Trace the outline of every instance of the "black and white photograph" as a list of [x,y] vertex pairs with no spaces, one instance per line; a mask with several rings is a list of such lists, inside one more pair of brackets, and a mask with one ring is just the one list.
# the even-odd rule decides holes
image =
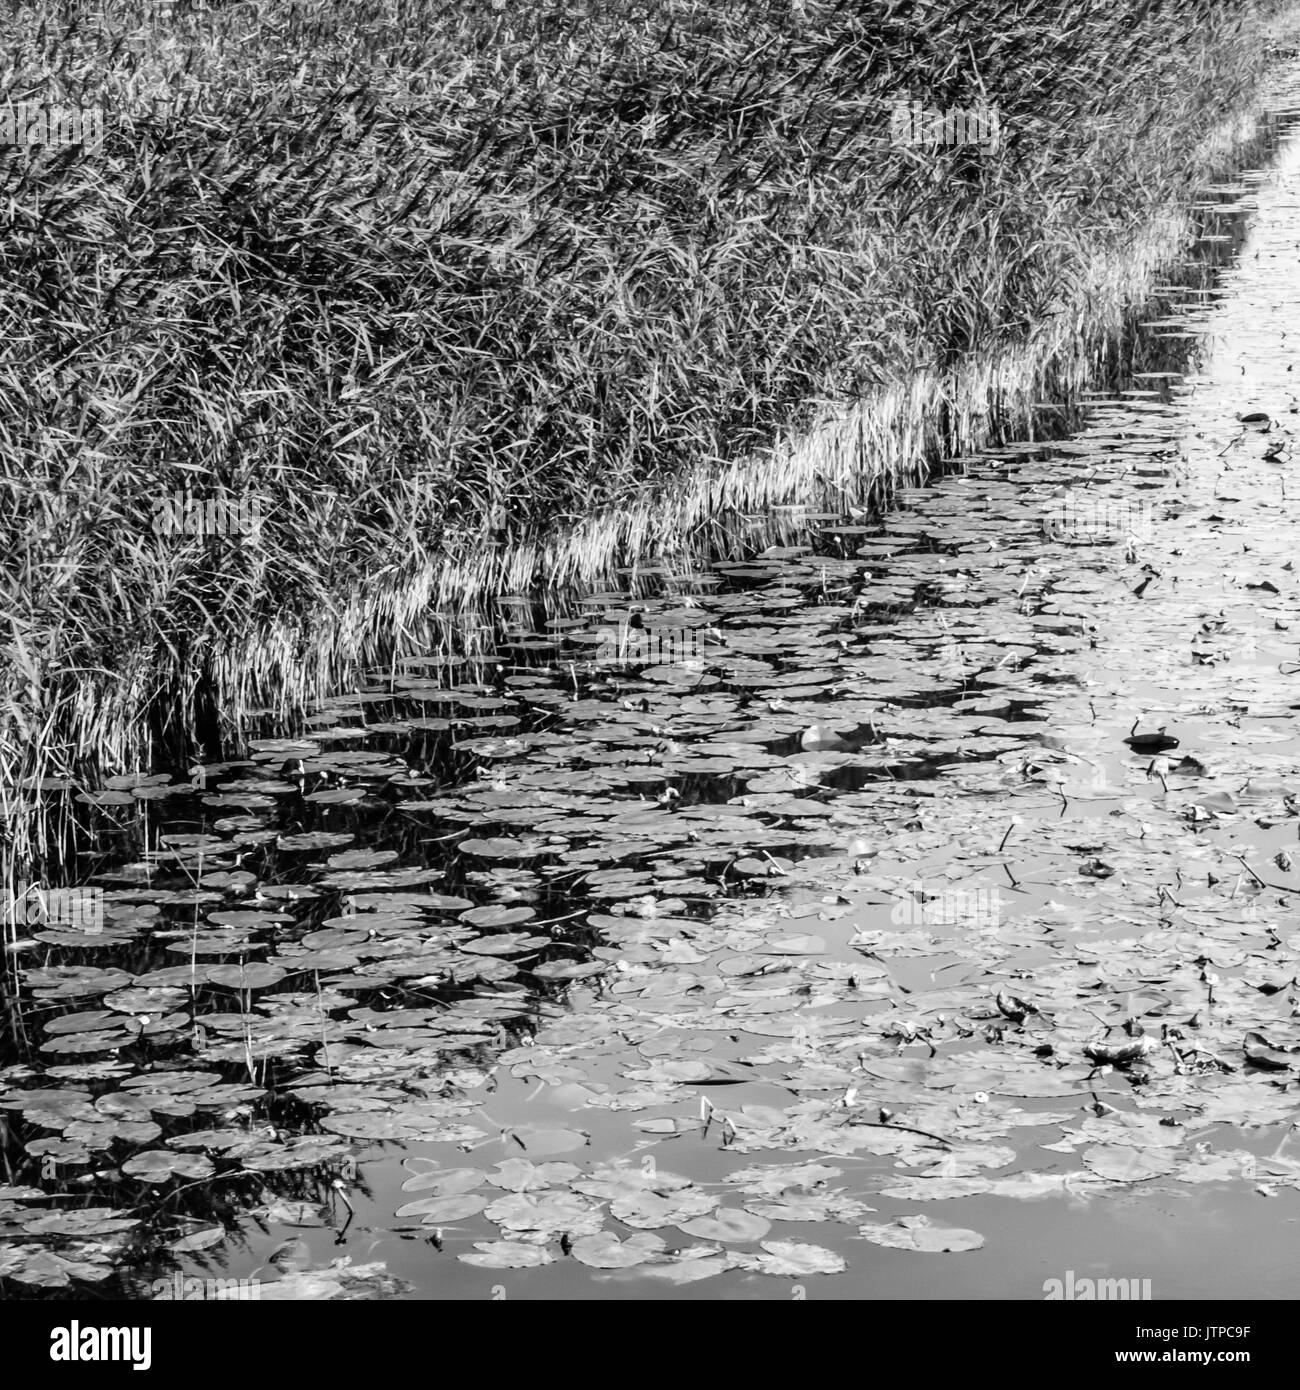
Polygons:
[[45,1377],[71,1362],[189,1376],[201,1345],[277,1379],[427,1327],[418,1303],[490,1304],[463,1331],[515,1328],[519,1304],[863,1304],[877,1374],[895,1352],[985,1359],[986,1373],[1043,1374],[975,1312],[996,1302],[1088,1375],[1132,1363],[1261,1364],[1265,1324],[1300,1294],[1300,97],[1300,0],[0,0],[0,1298],[4,1328]]

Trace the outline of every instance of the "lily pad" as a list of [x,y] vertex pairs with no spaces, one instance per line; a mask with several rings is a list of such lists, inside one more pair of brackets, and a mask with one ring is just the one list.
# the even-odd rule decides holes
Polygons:
[[982,1235],[972,1230],[939,1224],[922,1215],[898,1217],[890,1223],[862,1225],[859,1229],[860,1235],[875,1244],[897,1249],[929,1253],[963,1252],[981,1248],[986,1241]]

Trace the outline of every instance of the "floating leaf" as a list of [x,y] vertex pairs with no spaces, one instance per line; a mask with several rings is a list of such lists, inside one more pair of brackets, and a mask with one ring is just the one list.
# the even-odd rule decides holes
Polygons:
[[396,1216],[406,1218],[420,1216],[424,1225],[433,1225],[459,1220],[483,1211],[489,1200],[481,1195],[465,1193],[461,1194],[426,1198],[403,1206],[397,1210]]
[[1097,1145],[1085,1150],[1081,1157],[1089,1170],[1101,1177],[1118,1182],[1140,1182],[1150,1178],[1173,1173],[1179,1166],[1178,1160],[1168,1153],[1119,1145]]
[[276,966],[264,964],[251,963],[243,966],[215,966],[206,968],[205,977],[208,982],[241,991],[263,989],[280,982],[286,976],[286,971]]
[[860,1235],[875,1244],[890,1248],[929,1253],[963,1252],[980,1248],[986,1243],[982,1235],[972,1230],[938,1224],[921,1215],[896,1218],[887,1224],[867,1224],[859,1228]]
[[596,1233],[601,1227],[601,1210],[598,1204],[575,1194],[547,1192],[539,1194],[517,1193],[496,1200],[484,1211],[487,1219],[507,1229],[525,1231],[567,1232],[571,1236]]
[[631,1268],[662,1256],[668,1247],[663,1239],[647,1232],[637,1232],[621,1242],[613,1232],[601,1231],[595,1234],[582,1236],[573,1243],[571,1254],[581,1263],[600,1269],[622,1269]]
[[479,1253],[469,1253],[458,1255],[459,1260],[477,1267],[493,1269],[532,1268],[552,1263],[554,1258],[546,1249],[537,1245],[507,1241],[475,1242],[475,1250]]
[[841,1272],[847,1267],[845,1260],[834,1252],[819,1246],[791,1241],[762,1241],[761,1248],[765,1253],[761,1255],[736,1254],[733,1258],[739,1267],[753,1272],[787,1278],[799,1278],[815,1274],[833,1274]]
[[671,1192],[643,1191],[616,1197],[611,1203],[611,1213],[625,1224],[642,1229],[653,1229],[678,1225],[704,1215],[718,1205],[717,1197],[694,1188],[684,1188]]
[[132,1157],[122,1164],[123,1173],[147,1182],[156,1183],[166,1182],[173,1177],[199,1179],[211,1176],[215,1170],[213,1164],[201,1155],[154,1150],[147,1150]]
[[679,1223],[679,1228],[686,1233],[705,1240],[732,1242],[756,1241],[768,1233],[771,1227],[771,1222],[746,1210],[724,1208],[718,1207],[710,1215]]

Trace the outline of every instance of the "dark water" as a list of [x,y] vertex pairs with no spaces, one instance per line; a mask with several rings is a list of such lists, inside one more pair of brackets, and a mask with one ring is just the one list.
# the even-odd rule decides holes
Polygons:
[[[69,788],[64,861],[44,877],[102,891],[102,920],[15,923],[10,935],[0,1273],[7,1296],[157,1297],[182,1278],[247,1280],[256,1297],[1039,1298],[1051,1278],[1150,1279],[1154,1297],[1291,1296],[1300,1174],[1297,996],[1297,605],[1290,500],[1298,153],[1287,135],[1269,172],[1205,192],[1207,236],[1123,345],[1124,378],[1076,409],[1072,435],[994,449],[859,520],[814,505],[736,522],[695,558],[619,572],[604,592],[504,599],[485,629],[344,691],[289,732],[254,725],[227,761]],[[1125,743],[1164,727],[1175,748]]]

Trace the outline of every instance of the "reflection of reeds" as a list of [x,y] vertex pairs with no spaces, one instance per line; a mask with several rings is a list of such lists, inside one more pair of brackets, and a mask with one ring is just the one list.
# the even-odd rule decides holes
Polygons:
[[[1256,13],[1219,0],[1129,14],[1112,0],[971,0],[902,19],[863,5],[648,0],[635,24],[625,0],[494,8],[488,0],[334,3],[276,14],[276,44],[260,43],[252,6],[174,15],[153,39],[123,41],[130,6],[109,7],[102,33],[60,24],[61,0],[42,0],[0,20],[24,97],[105,109],[103,151],[0,150],[12,197],[0,253],[0,304],[10,328],[0,360],[4,661],[0,674],[0,803],[9,836],[31,836],[16,778],[67,772],[88,753],[121,764],[203,708],[298,704],[402,642],[436,645],[446,637],[429,610],[470,610],[481,595],[598,574],[618,557],[672,546],[721,511],[759,509],[803,494],[812,478],[857,495],[1007,430],[1045,387],[1082,382],[1122,303],[1181,236],[1178,198],[1224,147],[1221,112],[1243,106],[1263,60]],[[896,147],[889,138],[888,101],[904,91],[939,109],[986,103],[1000,112],[997,149]],[[259,535],[159,535],[151,524],[157,498],[191,490],[260,500]]]

